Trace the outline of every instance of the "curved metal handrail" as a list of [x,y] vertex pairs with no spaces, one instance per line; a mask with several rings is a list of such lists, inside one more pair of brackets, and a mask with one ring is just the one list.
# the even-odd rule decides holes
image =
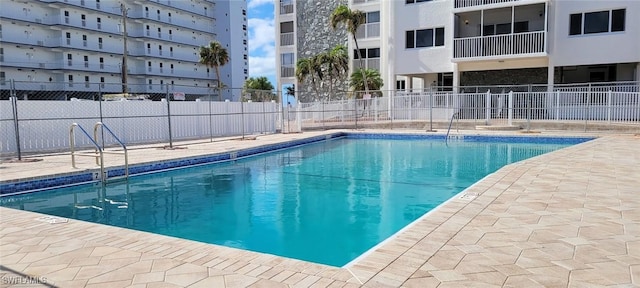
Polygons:
[[[123,149],[124,153],[125,165],[125,178],[128,178],[129,174],[128,161],[128,151],[126,145],[114,134],[110,128],[103,123],[101,122],[97,122],[94,126],[94,138],[97,142],[98,136],[98,128],[101,127],[109,133],[120,145]],[[104,147],[102,147],[103,153],[110,153],[105,151],[104,152]]]
[[450,131],[452,124],[454,118],[459,119],[459,113],[457,112],[453,114],[450,120],[450,121],[446,135],[445,140],[445,142],[449,140],[448,139]]
[[[70,127],[70,144],[72,163],[72,168],[79,168],[76,166],[75,159],[76,154],[75,147],[75,127],[78,127],[83,133],[91,142],[95,147],[97,153],[98,151],[98,155],[81,155],[84,156],[96,157],[96,164],[100,165],[100,177],[102,181],[105,181],[104,173],[103,150],[98,144],[88,133],[82,126],[76,123],[72,123]],[[79,156],[82,154],[78,154]]]

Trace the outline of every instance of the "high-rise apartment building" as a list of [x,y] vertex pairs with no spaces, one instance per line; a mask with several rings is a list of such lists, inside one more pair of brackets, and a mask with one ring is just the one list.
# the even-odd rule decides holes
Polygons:
[[[15,80],[17,90],[47,91],[58,98],[97,92],[112,93],[123,92],[123,85],[129,93],[138,94],[161,95],[170,92],[181,92],[192,98],[203,97],[215,93],[215,69],[199,64],[199,48],[214,40],[219,41],[229,52],[230,60],[228,64],[221,67],[221,81],[229,88],[240,88],[248,75],[246,1],[172,0],[139,1],[127,0],[41,0],[25,1],[8,0],[0,2],[0,85],[3,91],[8,91],[9,80]],[[238,89],[224,91],[221,98],[236,101],[240,99],[241,93]],[[126,58],[126,73],[123,69],[123,58]],[[127,53],[123,53],[126,43]]]
[[[623,81],[640,81],[640,0],[587,1],[567,0],[410,0],[396,1],[374,0],[350,0],[349,7],[366,13],[366,22],[357,33],[358,42],[366,67],[379,70],[385,83],[384,90],[402,90],[426,88],[430,86],[452,87],[487,85],[546,84]],[[317,23],[328,23],[328,16],[298,9],[282,9],[289,6],[296,7],[309,1],[276,0],[277,50],[280,56],[297,50],[288,48],[284,40],[290,32],[300,45],[300,33],[317,27],[300,26],[299,22],[309,22],[308,17],[325,17]],[[280,73],[278,77],[279,84],[295,83],[294,72],[286,70],[300,56],[299,52],[288,58],[281,58],[278,63]],[[353,42],[349,39],[350,57],[356,62]],[[335,7],[338,3],[330,1],[324,5]],[[351,68],[359,66],[354,61]],[[291,21],[294,25],[282,25]]]

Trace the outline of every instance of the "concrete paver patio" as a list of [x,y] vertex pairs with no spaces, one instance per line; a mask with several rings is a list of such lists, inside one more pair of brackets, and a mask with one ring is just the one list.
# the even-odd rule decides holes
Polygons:
[[[417,220],[395,236],[359,258],[348,267],[334,267],[137,231],[74,220],[52,224],[38,220],[41,214],[0,207],[0,275],[3,287],[10,287],[20,279],[41,280],[39,286],[74,287],[421,287],[565,287],[638,286],[640,280],[640,135],[606,135],[601,138],[509,165],[488,176],[463,192],[465,197],[457,197]],[[189,145],[187,149],[167,151],[153,147],[131,150],[131,162],[136,163],[207,154],[320,135],[331,132],[306,132],[302,134],[266,135],[250,141],[233,140]],[[70,167],[69,155],[51,155],[36,163],[1,163],[0,181],[78,171]],[[84,160],[81,165],[91,166],[91,161]],[[122,165],[116,158],[110,165]],[[478,133],[472,130],[460,134]]]

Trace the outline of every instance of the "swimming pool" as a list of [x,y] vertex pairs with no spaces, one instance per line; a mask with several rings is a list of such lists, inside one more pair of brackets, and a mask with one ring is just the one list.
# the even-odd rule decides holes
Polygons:
[[506,164],[564,147],[578,142],[538,138],[536,142],[547,142],[560,144],[504,143],[505,139],[469,138],[461,142],[418,139],[399,141],[383,135],[352,134],[345,137],[226,163],[208,165],[134,177],[126,183],[112,183],[107,186],[85,185],[1,198],[3,206],[134,229],[295,258],[337,266],[343,265],[483,177]]

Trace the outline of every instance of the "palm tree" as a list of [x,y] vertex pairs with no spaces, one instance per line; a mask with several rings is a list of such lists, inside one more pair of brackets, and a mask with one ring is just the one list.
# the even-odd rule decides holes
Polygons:
[[[378,70],[372,69],[359,69],[353,72],[350,78],[350,86],[356,93],[356,98],[361,98],[363,97],[356,92],[360,91],[366,91],[373,90],[379,92],[380,89],[384,84],[380,74]],[[366,80],[367,85],[364,84]],[[365,92],[367,94],[369,93]]]
[[[366,19],[364,12],[357,10],[352,10],[346,5],[340,5],[331,13],[330,18],[330,23],[333,29],[336,29],[340,24],[344,25],[348,33],[352,35],[356,49],[357,57],[358,55],[360,69],[363,69],[364,67],[363,59],[359,48],[356,36],[357,31],[360,26],[365,23]],[[364,70],[361,70],[363,83],[366,81],[366,75],[364,74]],[[368,94],[368,89],[367,85],[363,85],[365,89],[365,93]]]
[[329,86],[329,94],[328,99],[330,102],[333,91],[334,82],[334,78],[338,78],[346,74],[348,70],[349,66],[349,59],[347,51],[347,47],[343,45],[338,45],[328,51],[324,52],[322,58],[322,62],[327,65],[326,72],[328,76]]
[[291,84],[293,85],[286,87],[286,89],[285,93],[288,97],[289,96],[295,97],[295,84]]
[[304,82],[307,78],[311,78],[310,79],[317,98],[318,92],[317,82],[322,80],[323,76],[321,61],[321,58],[317,55],[310,58],[302,58],[297,60],[296,67],[296,72],[295,70],[296,77],[299,82]]
[[211,41],[208,46],[204,46],[200,47],[200,58],[199,63],[204,64],[208,67],[213,67],[215,69],[217,80],[216,86],[218,91],[219,100],[222,100],[221,95],[221,89],[223,85],[220,80],[220,75],[219,66],[223,66],[229,62],[229,56],[227,50],[217,41]]

